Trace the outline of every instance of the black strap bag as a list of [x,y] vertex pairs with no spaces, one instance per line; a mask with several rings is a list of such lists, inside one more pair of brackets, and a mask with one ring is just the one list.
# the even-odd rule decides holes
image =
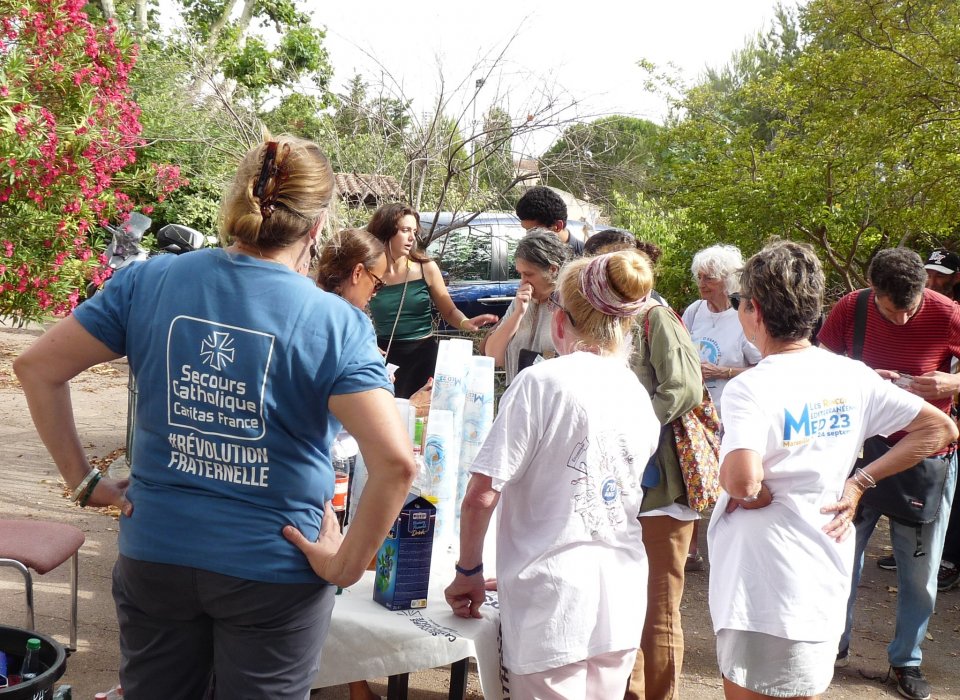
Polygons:
[[[939,514],[952,456],[951,454],[927,457],[916,465],[879,481],[876,487],[865,491],[860,502],[860,507],[867,506],[876,510],[904,525],[920,526],[934,521]],[[866,289],[859,293],[856,303],[852,352],[851,358],[861,360],[866,328],[867,307],[870,290]],[[864,441],[862,457],[855,462],[854,471],[867,465],[890,449],[890,445],[880,436],[873,436]]]

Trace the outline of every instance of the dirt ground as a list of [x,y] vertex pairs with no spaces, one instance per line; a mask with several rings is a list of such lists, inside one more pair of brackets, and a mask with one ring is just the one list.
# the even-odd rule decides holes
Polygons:
[[[85,532],[86,541],[80,552],[79,648],[70,658],[62,682],[73,686],[75,699],[87,700],[116,683],[118,666],[117,627],[110,591],[110,572],[116,553],[117,520],[110,512],[76,507],[65,498],[62,482],[33,429],[22,394],[11,370],[10,361],[39,334],[39,330],[22,330],[0,327],[0,502],[0,517],[45,519],[71,523]],[[885,531],[878,531],[871,545],[860,591],[850,667],[839,671],[825,697],[830,700],[898,697],[894,685],[882,683],[887,670],[885,647],[894,627],[896,573],[879,570],[873,563],[889,549]],[[123,446],[126,415],[126,364],[121,361],[93,368],[73,382],[73,400],[82,439],[90,455],[104,460]],[[682,683],[683,698],[723,698],[707,604],[707,572],[689,574],[683,604],[686,653]],[[924,646],[924,669],[938,700],[960,700],[960,588],[941,595]],[[69,597],[68,564],[34,580],[38,629],[64,643],[68,641]],[[24,626],[23,586],[19,574],[8,568],[0,568],[0,625]],[[439,700],[447,697],[446,670],[432,670],[411,675],[409,696],[414,700]],[[313,697],[334,700],[348,697],[343,687],[317,691]],[[471,674],[470,700],[481,699],[476,674]],[[374,680],[373,690],[386,695],[385,678]]]

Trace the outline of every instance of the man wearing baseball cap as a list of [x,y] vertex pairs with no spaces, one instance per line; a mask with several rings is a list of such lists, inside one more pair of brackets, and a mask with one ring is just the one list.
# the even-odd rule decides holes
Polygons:
[[960,301],[960,256],[945,249],[936,249],[931,253],[926,262],[925,267],[927,278],[926,287],[952,298],[956,301]]
[[[960,303],[960,256],[945,249],[937,249],[930,254],[925,265],[927,277],[926,287],[943,294]],[[938,575],[938,590],[944,592],[960,584],[960,508],[956,512],[952,512],[945,535],[944,547]]]

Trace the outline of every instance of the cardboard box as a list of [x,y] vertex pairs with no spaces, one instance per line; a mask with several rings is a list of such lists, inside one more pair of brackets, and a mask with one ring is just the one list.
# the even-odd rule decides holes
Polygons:
[[414,494],[410,494],[391,530],[376,556],[376,568],[373,597],[376,602],[391,610],[400,610],[425,608],[427,604],[431,560],[437,508],[426,499]]

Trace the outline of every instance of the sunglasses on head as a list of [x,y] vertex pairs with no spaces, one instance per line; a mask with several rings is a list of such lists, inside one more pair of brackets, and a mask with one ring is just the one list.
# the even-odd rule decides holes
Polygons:
[[741,297],[739,293],[734,293],[729,295],[728,294],[728,299],[732,308],[735,310],[738,310],[740,305]]

